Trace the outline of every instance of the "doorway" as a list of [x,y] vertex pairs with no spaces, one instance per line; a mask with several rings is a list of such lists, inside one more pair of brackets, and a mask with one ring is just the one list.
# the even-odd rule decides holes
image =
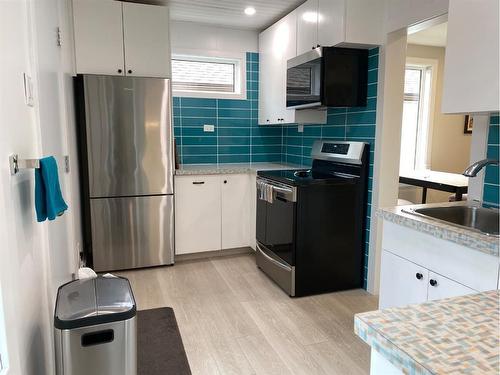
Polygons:
[[472,131],[469,116],[442,114],[441,109],[446,44],[447,24],[446,19],[439,19],[431,24],[423,24],[408,29],[404,78],[403,114],[401,125],[401,138],[398,200],[398,204],[434,203],[465,199],[468,181],[461,174],[469,164]]

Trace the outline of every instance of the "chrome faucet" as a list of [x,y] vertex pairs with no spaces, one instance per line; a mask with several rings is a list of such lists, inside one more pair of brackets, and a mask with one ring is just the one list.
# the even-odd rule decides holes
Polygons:
[[484,159],[479,161],[478,161],[469,166],[463,173],[464,176],[469,177],[476,177],[480,170],[484,168],[485,166],[490,165],[497,165],[499,164],[499,160],[493,159]]

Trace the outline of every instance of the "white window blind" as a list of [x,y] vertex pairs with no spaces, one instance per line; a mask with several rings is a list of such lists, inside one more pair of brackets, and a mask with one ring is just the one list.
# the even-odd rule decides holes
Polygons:
[[212,92],[234,93],[236,89],[236,64],[229,62],[205,61],[182,59],[174,59],[172,61],[172,86],[174,91]]

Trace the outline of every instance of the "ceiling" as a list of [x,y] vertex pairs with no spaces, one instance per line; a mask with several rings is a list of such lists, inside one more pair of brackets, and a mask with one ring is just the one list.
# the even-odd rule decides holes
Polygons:
[[[181,21],[187,21],[208,24],[212,24],[223,27],[229,27],[243,29],[263,30],[305,1],[306,0],[129,0],[127,1],[155,4],[166,4],[170,6],[171,19]],[[248,16],[244,14],[244,9],[249,6],[254,7],[257,12],[252,16]]]
[[420,31],[413,34],[408,35],[408,44],[414,44],[421,45],[442,47],[446,47],[447,29],[447,22],[440,24]]

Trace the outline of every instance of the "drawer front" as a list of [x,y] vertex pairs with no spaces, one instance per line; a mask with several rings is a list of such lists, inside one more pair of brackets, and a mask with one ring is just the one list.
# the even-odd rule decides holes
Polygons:
[[477,291],[496,290],[498,281],[499,258],[452,242],[436,238],[430,235],[386,221],[384,221],[382,248],[404,258]]
[[257,266],[291,296],[295,296],[295,267],[288,265],[284,261],[269,250],[257,243],[256,256],[256,260]]
[[173,257],[174,241],[173,231],[174,223],[174,200],[173,195],[158,196],[126,197],[94,199],[90,199],[92,238],[93,267],[97,272],[172,264],[174,261]]

